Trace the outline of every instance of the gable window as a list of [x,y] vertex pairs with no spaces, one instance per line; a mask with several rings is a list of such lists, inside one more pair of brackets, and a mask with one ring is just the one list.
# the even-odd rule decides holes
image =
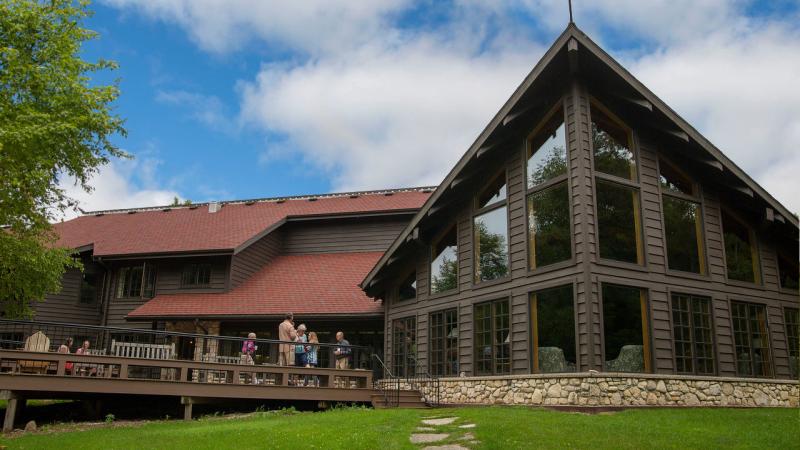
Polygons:
[[607,284],[602,284],[602,301],[604,344],[604,367],[607,372],[650,372],[650,357],[649,334],[646,293],[643,289],[632,287]]
[[705,261],[703,249],[702,224],[699,191],[695,183],[681,171],[664,160],[660,160],[659,164],[665,236],[667,252],[668,267],[673,270],[705,274]]
[[632,131],[617,118],[592,99],[590,110],[595,181],[595,197],[597,212],[596,220],[598,233],[599,252],[600,258],[637,264],[644,264],[640,203],[640,191],[637,176],[636,159],[633,150]]
[[754,283],[760,283],[759,261],[757,255],[755,233],[742,221],[722,209],[722,223],[727,272],[727,277],[732,280],[742,281]]
[[678,294],[672,294],[672,303],[673,332],[676,366],[676,371],[680,373],[710,375],[714,374],[715,368],[714,364],[713,333],[711,318],[711,298]]
[[597,103],[593,101],[591,105],[591,126],[594,162],[595,170],[602,173],[633,181],[637,179],[636,159],[633,150],[632,133],[621,121]]
[[211,264],[205,263],[197,263],[193,264],[188,264],[184,266],[181,281],[182,287],[204,287],[209,285],[211,280]]
[[572,232],[570,224],[571,208],[567,183],[567,159],[564,117],[563,110],[560,105],[530,135],[527,142],[528,159],[527,164],[527,195],[529,266],[530,270],[568,260],[572,257]]
[[88,272],[83,272],[81,281],[79,297],[79,303],[87,305],[92,305],[96,303],[97,299],[97,281],[98,277],[96,273]]
[[572,285],[568,285],[532,293],[530,297],[532,334],[533,368],[535,373],[556,373],[573,372],[577,371],[574,303]]
[[793,379],[797,379],[800,374],[800,310],[793,308],[784,308],[784,319],[786,336],[788,344],[788,352],[790,367],[790,372]]
[[766,310],[765,305],[740,302],[731,302],[731,315],[733,323],[733,327],[736,357],[737,375],[746,376],[768,377],[772,375],[772,371]]
[[475,347],[474,351],[475,365],[475,371],[477,375],[497,375],[510,373],[511,362],[510,353],[510,328],[509,305],[508,300],[498,300],[474,305],[474,333]]
[[[798,259],[798,255],[796,246],[792,246],[795,252],[791,252],[789,249],[784,249],[778,250],[777,254],[779,277],[780,278],[779,283],[781,288],[798,291],[800,285],[798,282],[799,268]],[[786,254],[788,253],[793,253],[793,257]]]
[[122,267],[118,270],[117,287],[117,298],[153,298],[155,291],[155,279],[156,275],[154,266],[152,264],[144,263],[141,265]]
[[415,299],[417,295],[417,284],[416,271],[412,271],[403,281],[400,285],[398,289],[398,300],[402,301],[407,300]]
[[430,294],[439,293],[454,289],[458,286],[458,257],[457,234],[457,227],[454,223],[433,245],[431,251],[430,280]]
[[430,367],[431,375],[436,376],[456,376],[458,373],[458,314],[456,308],[431,313],[429,317],[430,329],[430,345],[429,343]]
[[401,377],[414,376],[416,372],[416,361],[417,357],[416,350],[416,318],[412,317],[392,320],[392,369],[393,375]]
[[475,268],[474,279],[475,283],[503,278],[509,274],[508,227],[506,193],[506,177],[504,171],[492,181],[489,185],[476,199],[476,205],[477,209],[473,224]]

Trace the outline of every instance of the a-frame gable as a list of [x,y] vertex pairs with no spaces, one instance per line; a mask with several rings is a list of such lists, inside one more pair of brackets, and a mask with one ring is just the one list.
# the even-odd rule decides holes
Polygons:
[[[687,144],[693,143],[708,154],[708,158],[697,156],[719,176],[722,172],[737,182],[730,187],[754,199],[761,199],[767,206],[765,214],[768,220],[775,220],[798,229],[798,219],[695,129],[571,22],[556,40],[482,132],[366,277],[361,285],[367,292],[381,280],[376,276],[388,265],[398,259],[395,255],[399,249],[409,242],[419,238],[419,224],[444,207],[445,199],[469,174],[467,168],[469,164],[492,152],[504,143],[504,131],[508,131],[515,120],[527,114],[535,107],[544,104],[533,97],[542,96],[542,86],[535,95],[531,94],[538,85],[552,83],[554,78],[565,77],[578,70],[583,55],[597,60],[603,69],[613,72],[615,78],[635,94],[627,96],[626,101],[633,103],[651,113],[660,114],[664,122],[671,124],[664,131]],[[551,72],[548,77],[543,76],[547,72]]]

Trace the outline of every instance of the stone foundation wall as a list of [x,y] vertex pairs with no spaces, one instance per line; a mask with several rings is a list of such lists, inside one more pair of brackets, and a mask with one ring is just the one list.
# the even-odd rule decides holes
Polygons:
[[[711,377],[650,375],[636,374],[580,373],[564,375],[541,375],[489,377],[445,378],[439,380],[439,396],[441,404],[463,405],[468,404],[487,404],[550,406],[669,406],[726,407],[800,407],[800,385],[799,381]],[[433,383],[422,380],[413,385],[421,391],[426,400],[433,400]],[[403,383],[405,388],[413,388],[409,383]]]

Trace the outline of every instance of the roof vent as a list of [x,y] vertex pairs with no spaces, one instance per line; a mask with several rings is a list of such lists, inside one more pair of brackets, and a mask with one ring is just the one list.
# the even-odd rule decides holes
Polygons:
[[171,211],[171,208],[164,208],[163,207],[162,212],[167,212]]
[[245,202],[245,204],[246,206],[250,206],[256,203],[254,202],[256,201],[249,201]]
[[281,204],[281,203],[285,203],[287,201],[284,199],[280,199],[276,201],[276,203]]
[[198,205],[194,204],[188,207],[190,208],[188,209],[193,210],[198,209]]
[[308,198],[309,203],[310,202],[313,202],[319,200],[315,197],[310,197],[312,198]]
[[386,196],[391,196],[395,193],[391,192],[387,192],[383,194]]
[[354,199],[359,198],[359,195],[355,194],[351,195],[350,194],[349,198]]
[[127,214],[134,214],[138,211],[134,210],[130,210],[132,211],[127,211]]
[[103,213],[96,213],[95,215],[96,217],[100,217],[106,215]]
[[211,213],[215,213],[221,210],[221,203],[214,201],[208,203],[208,212]]

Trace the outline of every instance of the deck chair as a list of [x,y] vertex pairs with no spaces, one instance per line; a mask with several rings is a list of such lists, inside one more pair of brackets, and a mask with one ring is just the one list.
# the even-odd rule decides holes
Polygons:
[[[24,345],[23,350],[29,352],[41,352],[45,353],[49,351],[50,345],[50,339],[41,331],[37,331],[27,338]],[[30,373],[41,374],[45,373],[50,365],[50,363],[46,361],[40,361],[20,360],[18,363],[18,371],[21,373]]]

